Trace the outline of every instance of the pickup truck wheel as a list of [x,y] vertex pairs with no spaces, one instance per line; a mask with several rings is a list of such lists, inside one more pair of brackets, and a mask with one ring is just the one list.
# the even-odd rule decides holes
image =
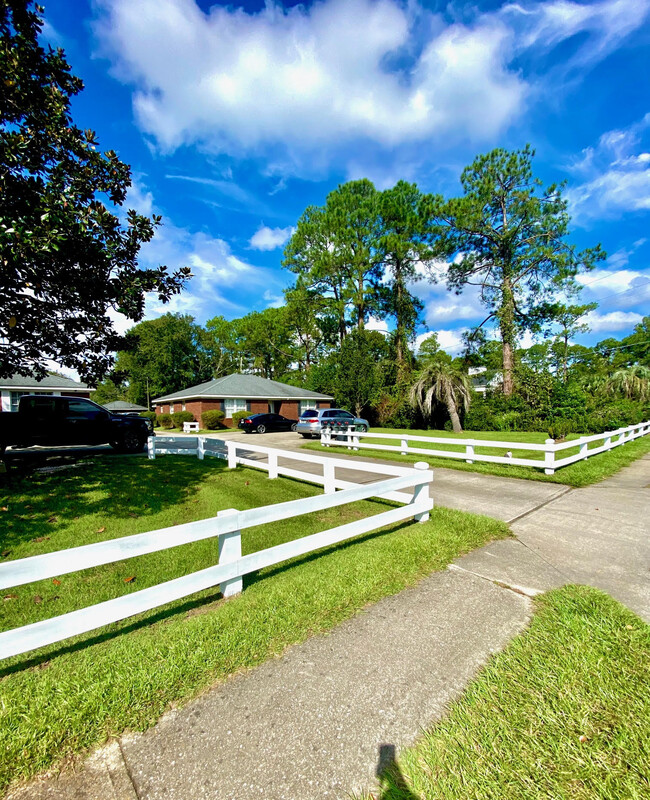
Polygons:
[[145,441],[137,431],[133,430],[126,430],[120,439],[114,442],[111,442],[111,446],[119,452],[124,453],[137,453],[142,451],[145,445]]

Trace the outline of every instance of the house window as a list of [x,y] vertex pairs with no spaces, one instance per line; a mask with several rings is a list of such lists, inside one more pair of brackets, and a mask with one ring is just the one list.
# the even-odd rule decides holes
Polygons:
[[174,412],[175,406],[172,404],[170,404],[170,412],[168,413],[173,414]]
[[307,400],[305,401],[300,401],[300,408],[299,413],[301,417],[303,413],[303,412],[307,410],[312,409],[314,408],[314,404],[313,401],[309,401]]
[[229,398],[225,400],[225,418],[232,418],[233,414],[239,411],[246,411],[247,409],[246,400],[239,398]]
[[182,405],[182,411],[186,411],[186,405],[184,402]]

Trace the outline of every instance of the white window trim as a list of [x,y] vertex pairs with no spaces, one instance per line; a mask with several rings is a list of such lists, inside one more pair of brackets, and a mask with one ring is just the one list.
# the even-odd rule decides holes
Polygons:
[[247,410],[247,403],[245,398],[225,398],[224,403],[225,417],[231,419],[234,413]]

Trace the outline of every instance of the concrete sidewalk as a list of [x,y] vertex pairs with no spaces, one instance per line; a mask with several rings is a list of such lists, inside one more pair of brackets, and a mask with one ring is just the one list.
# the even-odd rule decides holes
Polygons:
[[[234,799],[303,800],[346,797],[351,792],[375,787],[380,755],[412,744],[420,733],[443,715],[447,704],[460,693],[485,660],[525,627],[531,609],[529,596],[567,582],[589,583],[604,589],[650,620],[649,572],[650,455],[600,485],[573,491],[553,485],[473,475],[456,507],[471,503],[472,485],[478,496],[474,510],[485,512],[484,499],[492,495],[494,516],[514,515],[513,531],[518,538],[494,543],[458,559],[449,571],[432,575],[417,586],[383,600],[331,631],[287,650],[283,656],[218,685],[182,709],[169,712],[147,734],[126,736],[88,758],[80,772],[34,783],[9,795],[12,800],[155,800]],[[434,498],[444,505],[440,495],[441,470],[436,470]]]

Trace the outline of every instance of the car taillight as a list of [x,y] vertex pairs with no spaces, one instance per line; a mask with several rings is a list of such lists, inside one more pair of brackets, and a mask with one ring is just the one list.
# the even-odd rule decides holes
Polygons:
[[303,420],[308,423],[313,423],[318,421],[318,419],[316,418],[310,418]]

